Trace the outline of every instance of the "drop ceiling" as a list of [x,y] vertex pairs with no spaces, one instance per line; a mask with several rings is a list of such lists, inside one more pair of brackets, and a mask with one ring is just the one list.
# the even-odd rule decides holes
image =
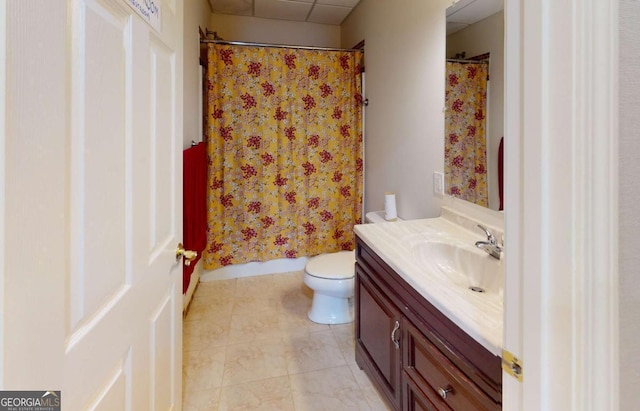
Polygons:
[[[298,0],[294,1],[288,0],[209,0],[213,13],[257,17],[271,19],[299,21],[335,25],[340,25],[360,0]],[[503,9],[503,0],[453,0],[453,4],[446,10],[447,24],[447,35],[463,29],[472,24],[496,13]]]
[[209,0],[213,13],[234,15],[249,16],[271,19],[287,20],[334,25],[340,25],[360,0],[298,0],[294,1],[286,0]]
[[503,0],[460,0],[455,2],[446,10],[447,26],[447,35],[463,29],[474,23],[484,19],[502,10],[503,10]]

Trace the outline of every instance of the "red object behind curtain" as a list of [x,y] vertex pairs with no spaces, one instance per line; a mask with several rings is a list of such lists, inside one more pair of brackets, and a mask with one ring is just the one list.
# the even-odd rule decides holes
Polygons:
[[183,151],[183,233],[185,249],[196,251],[199,256],[188,266],[183,264],[183,295],[188,290],[190,278],[196,264],[199,260],[206,245],[207,215],[206,205],[207,179],[207,163],[206,144],[200,142],[199,144]]

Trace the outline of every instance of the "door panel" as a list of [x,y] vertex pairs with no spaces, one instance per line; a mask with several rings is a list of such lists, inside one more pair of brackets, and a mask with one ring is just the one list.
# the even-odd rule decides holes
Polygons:
[[131,32],[125,8],[114,9],[99,3],[79,4],[73,31],[74,37],[84,37],[72,54],[71,69],[72,87],[71,110],[70,179],[71,234],[71,273],[69,285],[70,291],[70,325],[73,331],[77,325],[97,315],[97,311],[113,302],[127,282],[125,238],[127,234],[125,223],[126,204],[125,179],[125,149],[129,136],[125,135],[126,123],[125,110],[108,108],[124,106],[126,93],[125,72],[127,51],[124,42]]
[[129,351],[125,357],[105,383],[102,384],[103,390],[96,397],[94,402],[87,407],[87,409],[99,411],[122,410],[130,410],[127,399],[131,397],[131,357]]
[[152,35],[150,45],[150,69],[149,73],[151,89],[149,97],[149,104],[151,117],[150,150],[149,154],[152,162],[150,191],[151,241],[152,256],[159,250],[165,249],[175,236],[176,222],[174,218],[175,210],[174,202],[176,190],[175,183],[171,177],[175,172],[176,143],[175,126],[173,122],[175,115],[175,53],[167,47],[156,37]]
[[164,389],[165,385],[171,386],[175,386],[176,382],[174,376],[182,370],[175,370],[176,361],[174,356],[182,354],[175,351],[175,347],[170,343],[174,340],[175,326],[175,319],[180,317],[175,312],[175,304],[172,300],[172,294],[176,294],[174,289],[171,294],[167,294],[158,307],[152,316],[150,323],[150,361],[152,369],[150,374],[151,380],[151,410],[166,410],[171,408],[175,403],[175,394],[173,390]]

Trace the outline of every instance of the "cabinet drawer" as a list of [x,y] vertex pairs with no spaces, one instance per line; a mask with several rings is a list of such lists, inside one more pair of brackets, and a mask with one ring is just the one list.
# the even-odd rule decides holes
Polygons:
[[421,389],[408,375],[405,370],[403,373],[403,399],[404,397],[403,411],[452,411],[450,407],[445,404],[442,400],[433,401],[424,394]]
[[[453,410],[467,410],[471,411],[488,410],[501,410],[501,405],[497,404],[464,374],[426,338],[413,325],[406,321],[404,327],[405,350],[403,358],[404,377],[413,380],[422,390],[427,397],[434,403],[442,402]],[[442,390],[448,390],[444,396],[440,394]]]

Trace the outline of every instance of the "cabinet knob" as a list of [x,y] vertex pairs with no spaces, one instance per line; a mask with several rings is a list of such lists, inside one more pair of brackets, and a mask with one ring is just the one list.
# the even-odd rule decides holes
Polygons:
[[449,386],[445,387],[447,388],[439,387],[437,390],[442,399],[446,399],[448,394],[453,392],[453,389]]

